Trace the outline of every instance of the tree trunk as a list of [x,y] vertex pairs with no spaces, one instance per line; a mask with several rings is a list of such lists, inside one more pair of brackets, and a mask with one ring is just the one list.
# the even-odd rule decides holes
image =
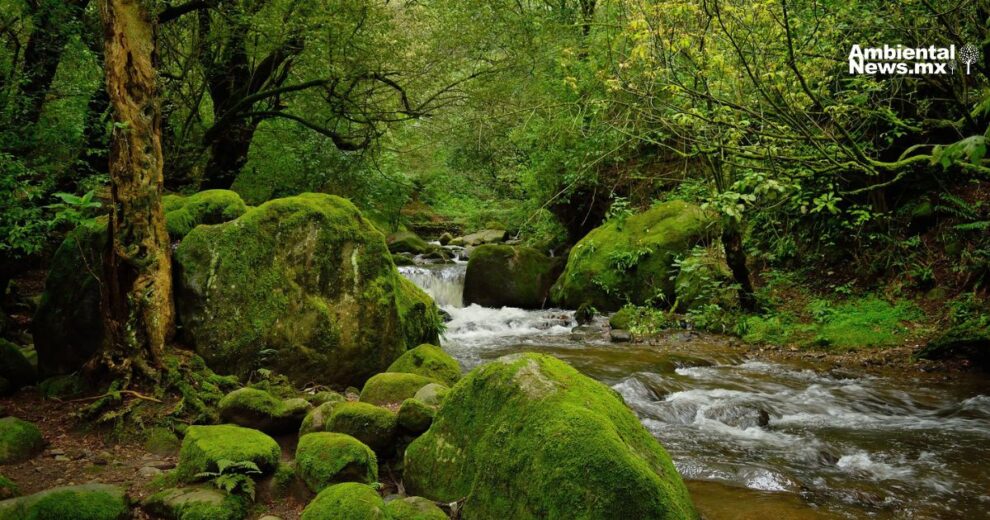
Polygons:
[[161,118],[156,86],[156,60],[154,19],[141,0],[101,0],[100,5],[104,34],[104,63],[107,89],[114,114],[114,129],[111,141],[109,172],[111,181],[112,211],[109,226],[111,238],[104,264],[103,311],[107,342],[101,354],[91,362],[91,368],[106,370],[111,376],[123,379],[126,386],[134,376],[157,380],[161,354],[174,331],[174,313],[172,295],[170,245],[166,231],[161,197],[163,184],[160,133]]
[[723,230],[722,239],[726,260],[734,279],[739,286],[739,294],[740,306],[747,311],[756,311],[756,302],[748,268],[746,262],[745,252],[743,248],[741,235],[735,224],[727,223]]
[[245,120],[233,124],[229,127],[210,144],[210,155],[201,187],[205,189],[229,189],[247,161],[250,148],[258,122],[254,120]]

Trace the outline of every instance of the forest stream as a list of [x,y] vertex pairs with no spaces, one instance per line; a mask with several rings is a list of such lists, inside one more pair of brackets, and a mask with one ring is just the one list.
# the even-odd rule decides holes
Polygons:
[[960,375],[947,382],[919,378],[915,375],[876,375],[797,362],[769,362],[749,357],[721,336],[680,330],[647,345],[610,343],[602,317],[587,332],[574,332],[573,312],[553,309],[535,311],[462,305],[462,293],[466,262],[401,267],[400,272],[430,294],[450,317],[442,347],[468,370],[507,353],[530,351],[552,354],[616,390],[670,453],[705,518],[982,518],[990,506],[990,409],[990,388],[985,381]]

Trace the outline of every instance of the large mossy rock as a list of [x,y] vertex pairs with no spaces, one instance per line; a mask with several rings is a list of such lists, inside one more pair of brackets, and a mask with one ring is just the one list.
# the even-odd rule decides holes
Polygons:
[[689,519],[697,518],[687,490],[666,452],[613,390],[581,374],[557,358],[538,354],[509,355],[469,372],[450,392],[429,431],[411,443],[405,454],[404,481],[408,492],[443,502],[465,499],[462,518]]
[[449,386],[453,386],[461,377],[461,371],[459,363],[451,356],[435,345],[427,344],[422,344],[404,353],[388,367],[387,372],[398,372],[415,374],[432,378]]
[[392,520],[386,511],[385,503],[376,490],[368,485],[353,482],[339,484],[328,487],[318,494],[314,500],[307,505],[300,516],[300,520]]
[[185,236],[198,225],[205,224],[218,224],[238,218],[247,211],[247,206],[238,194],[229,190],[214,189],[200,192],[187,196],[172,194],[162,197],[166,220],[166,227],[170,236],[174,240],[178,240]]
[[16,345],[0,337],[0,381],[6,381],[5,388],[0,388],[0,395],[12,393],[25,386],[35,383],[37,379],[37,373],[35,368]]
[[456,246],[474,247],[486,244],[494,244],[504,242],[508,237],[507,231],[503,229],[486,229],[474,233],[452,239],[448,244]]
[[527,309],[538,309],[544,307],[551,287],[560,273],[562,266],[559,259],[551,258],[532,248],[518,246],[498,245],[482,245],[471,252],[466,271],[463,296],[465,304],[476,304],[486,307],[515,307]]
[[407,497],[405,498],[392,500],[386,504],[386,510],[391,520],[447,520],[448,516],[433,502],[422,497]]
[[53,488],[27,496],[10,499],[0,502],[0,520],[122,520],[131,517],[129,503],[124,491],[116,486],[105,484],[86,484]]
[[386,240],[390,253],[410,253],[415,255],[427,253],[435,248],[412,231],[399,231],[388,235]]
[[263,390],[252,388],[241,388],[230,393],[223,397],[218,404],[221,421],[274,434],[286,433],[298,430],[304,418],[312,408],[309,402],[302,398],[280,399]]
[[259,366],[271,367],[300,385],[313,382],[343,386],[359,384],[391,363],[408,348],[436,338],[442,319],[430,298],[400,276],[391,261],[382,235],[351,203],[339,197],[322,194],[307,194],[269,201],[233,221],[218,225],[197,227],[185,237],[174,254],[178,273],[177,310],[185,336],[213,369],[243,376]]
[[305,434],[299,440],[296,450],[296,466],[298,475],[311,491],[318,493],[330,485],[345,482],[357,482],[371,484],[378,482],[378,465],[376,455],[368,446],[348,434],[326,432]]
[[102,253],[107,245],[108,232],[106,216],[82,222],[68,234],[53,255],[41,300],[32,321],[32,333],[38,357],[38,371],[42,377],[70,373],[81,367],[103,344],[104,334],[100,313],[100,274],[102,267]]
[[170,520],[241,520],[247,517],[248,509],[245,499],[226,493],[211,486],[194,486],[182,488],[169,488],[151,495],[142,502],[142,509],[158,518],[162,518]]
[[397,430],[397,417],[395,413],[385,408],[362,402],[347,402],[336,405],[325,427],[327,431],[342,433],[352,436],[371,448],[380,456],[384,457],[389,455],[393,451]]
[[705,242],[712,232],[711,220],[700,207],[681,201],[672,201],[656,205],[647,211],[624,218],[614,218],[589,233],[571,249],[565,269],[551,290],[551,298],[558,305],[568,308],[576,308],[583,304],[591,304],[600,311],[615,311],[627,302],[639,305],[650,303],[671,305],[675,298],[675,259],[685,256],[694,246]]
[[414,396],[423,387],[432,383],[438,383],[435,379],[417,374],[397,372],[384,372],[371,377],[365,384],[360,395],[360,401],[377,405],[396,404]]
[[260,431],[232,425],[216,425],[214,426],[192,426],[188,428],[180,449],[179,460],[176,470],[179,480],[186,482],[193,481],[198,473],[218,471],[218,461],[225,460],[233,462],[253,462],[265,474],[271,473],[277,466],[282,451],[275,440]]
[[33,423],[13,417],[0,418],[0,464],[9,464],[21,462],[34,456],[44,449],[44,440],[40,431]]

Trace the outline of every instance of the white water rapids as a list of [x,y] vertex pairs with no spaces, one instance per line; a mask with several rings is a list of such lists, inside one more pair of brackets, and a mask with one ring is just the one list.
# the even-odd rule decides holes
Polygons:
[[618,391],[646,426],[667,448],[684,478],[799,497],[811,512],[847,518],[990,518],[990,390],[982,380],[939,381],[881,377],[745,359],[722,338],[689,332],[672,333],[656,345],[610,344],[603,333],[573,333],[573,312],[557,310],[492,309],[461,303],[465,263],[401,267],[401,272],[431,295],[450,316],[442,346],[467,369],[502,355],[519,351],[536,351],[555,355]]

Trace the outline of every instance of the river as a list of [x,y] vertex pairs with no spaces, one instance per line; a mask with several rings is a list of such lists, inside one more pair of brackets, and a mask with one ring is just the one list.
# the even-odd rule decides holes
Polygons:
[[[679,330],[646,345],[610,343],[603,332],[575,333],[572,312],[559,310],[532,311],[464,306],[461,300],[465,263],[407,266],[399,270],[431,295],[450,316],[442,346],[467,369],[511,352],[530,351],[552,354],[619,392],[649,430],[666,447],[687,483],[696,504],[707,519],[848,518],[910,518],[915,519],[990,518],[990,385],[983,376],[952,375],[951,382],[905,374],[885,376],[792,363],[770,362],[749,357],[747,352],[731,346],[726,337]],[[603,329],[604,318],[595,323]]]

